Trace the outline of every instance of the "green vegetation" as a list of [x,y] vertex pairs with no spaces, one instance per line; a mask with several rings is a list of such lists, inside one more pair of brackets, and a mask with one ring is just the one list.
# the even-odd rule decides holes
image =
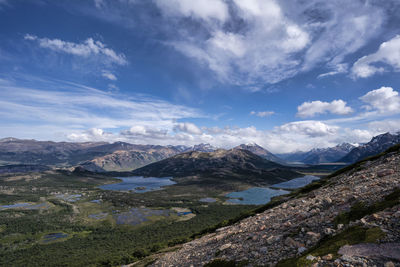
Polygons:
[[[190,240],[205,229],[214,228],[222,221],[228,221],[255,207],[242,205],[224,205],[224,192],[217,188],[186,185],[172,186],[162,190],[139,194],[99,190],[97,185],[114,182],[110,177],[99,175],[62,172],[47,172],[38,174],[28,174],[21,176],[0,176],[0,193],[8,197],[1,198],[1,205],[19,202],[48,203],[48,208],[31,210],[23,208],[0,210],[0,266],[87,266],[96,265],[113,266],[134,262],[164,248],[170,247]],[[179,207],[191,210],[196,216],[186,221],[180,221],[178,215],[164,216],[152,216],[145,222],[135,225],[117,224],[113,214],[128,211],[132,208],[142,206],[154,209],[172,210],[171,207]],[[197,201],[204,197],[212,197],[219,200],[214,203],[204,203]],[[59,195],[81,195],[78,199],[72,201],[59,197]],[[89,214],[108,214],[104,219],[90,219]],[[60,234],[62,238],[46,241],[46,236]],[[101,199],[100,203],[91,203],[96,199]]]
[[323,239],[314,247],[308,250],[304,255],[304,256],[287,259],[282,261],[278,263],[277,267],[291,267],[296,266],[298,267],[309,266],[311,262],[306,259],[307,255],[319,256],[321,257],[328,254],[332,254],[334,259],[338,257],[338,251],[342,246],[347,245],[352,245],[362,243],[372,243],[384,237],[384,233],[382,231],[379,227],[370,228],[366,228],[358,226],[353,227],[349,228],[337,235]]
[[342,213],[336,217],[334,221],[336,225],[341,224],[347,224],[351,221],[354,221],[360,219],[365,216],[375,213],[394,206],[400,204],[400,187],[393,192],[385,197],[384,200],[375,203],[369,206],[362,202],[358,202],[352,206],[349,212]]

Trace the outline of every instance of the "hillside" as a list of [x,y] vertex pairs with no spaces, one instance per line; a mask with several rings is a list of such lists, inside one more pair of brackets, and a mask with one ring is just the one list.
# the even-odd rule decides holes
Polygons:
[[242,264],[253,266],[312,266],[349,266],[397,266],[400,261],[400,196],[400,147],[398,146],[381,156],[346,168],[327,178],[294,192],[289,196],[277,198],[263,208],[258,210],[260,213],[229,226],[217,229],[214,233],[209,234],[183,245],[179,250],[162,255],[150,266],[201,266],[210,263],[206,266],[238,266]]
[[240,149],[247,150],[257,155],[270,161],[276,162],[277,163],[284,164],[285,162],[284,160],[276,156],[272,153],[266,149],[254,143],[255,144],[242,144],[234,148],[235,149]]
[[370,142],[367,143],[353,149],[345,156],[338,161],[343,162],[352,163],[361,160],[365,158],[382,152],[394,145],[400,143],[400,133],[396,134],[385,133],[377,136],[373,137]]
[[229,150],[218,150],[214,152],[189,152],[180,154],[148,165],[132,172],[136,175],[159,177],[178,177],[197,176],[205,178],[216,178],[220,180],[240,180],[252,184],[271,184],[287,180],[301,175],[281,165],[264,159],[246,150],[235,149]]

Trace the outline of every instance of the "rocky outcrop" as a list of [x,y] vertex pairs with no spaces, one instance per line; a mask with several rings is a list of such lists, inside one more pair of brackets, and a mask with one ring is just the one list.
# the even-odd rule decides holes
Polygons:
[[[385,246],[397,247],[400,242],[400,206],[396,205],[373,214],[369,214],[348,224],[335,224],[335,219],[340,214],[350,211],[352,206],[360,202],[371,205],[380,201],[400,187],[400,154],[397,150],[373,161],[364,162],[356,168],[331,178],[325,185],[304,195],[297,196],[277,206],[227,227],[217,229],[215,233],[209,234],[185,244],[177,251],[164,254],[151,266],[202,266],[216,259],[222,259],[226,261],[244,262],[249,266],[273,266],[284,259],[303,255],[310,266],[384,266],[398,266],[397,256],[398,252],[384,251]],[[330,253],[320,256],[309,254],[310,248],[314,247],[322,241],[357,226],[369,229],[378,229],[383,235],[378,238],[378,245],[363,247],[343,247],[338,251],[343,255],[336,256]]]

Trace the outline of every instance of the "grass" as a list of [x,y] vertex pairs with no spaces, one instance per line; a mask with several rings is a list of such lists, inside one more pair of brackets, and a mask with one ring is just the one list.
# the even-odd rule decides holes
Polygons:
[[334,220],[335,225],[342,224],[347,224],[352,221],[358,220],[365,216],[381,211],[387,208],[390,208],[400,203],[400,188],[396,188],[392,193],[388,195],[381,201],[375,203],[369,206],[362,202],[358,202],[352,206],[349,212],[342,213],[337,216]]
[[293,267],[295,266],[300,267],[305,266],[309,266],[311,262],[306,259],[307,255],[312,255],[316,257],[318,256],[322,257],[328,254],[332,254],[334,259],[339,256],[338,251],[342,246],[347,245],[351,245],[363,243],[373,243],[384,237],[384,232],[378,227],[371,228],[367,228],[359,226],[354,226],[334,236],[323,239],[314,247],[308,250],[303,256],[286,259],[278,263],[276,267]]

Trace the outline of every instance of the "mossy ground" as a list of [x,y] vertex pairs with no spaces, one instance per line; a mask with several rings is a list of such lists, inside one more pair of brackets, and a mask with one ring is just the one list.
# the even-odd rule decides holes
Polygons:
[[379,227],[369,228],[362,227],[358,226],[354,226],[349,228],[337,235],[321,240],[315,247],[308,250],[304,255],[304,256],[287,259],[282,261],[278,263],[277,267],[292,267],[296,266],[298,267],[309,266],[311,262],[306,259],[307,255],[318,256],[322,257],[328,254],[332,254],[334,259],[338,257],[338,251],[342,246],[347,245],[351,245],[363,243],[373,243],[380,239],[384,237],[384,233]]

